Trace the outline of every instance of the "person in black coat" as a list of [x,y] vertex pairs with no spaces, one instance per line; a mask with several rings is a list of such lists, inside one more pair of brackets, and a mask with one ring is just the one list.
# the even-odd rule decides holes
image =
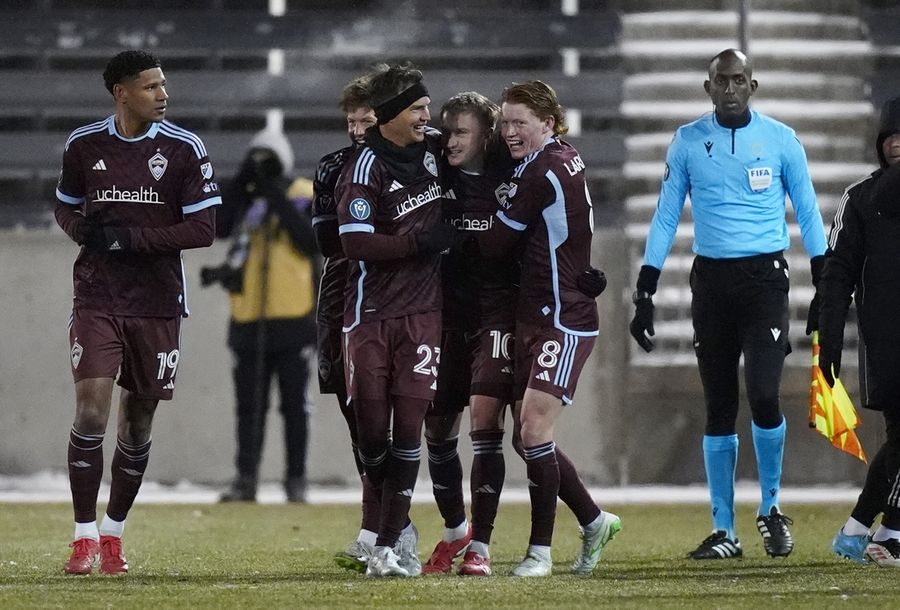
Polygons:
[[[844,325],[851,298],[856,299],[861,345],[859,363],[863,406],[883,412],[886,426],[886,440],[870,463],[864,487],[850,517],[835,537],[832,546],[834,553],[858,562],[872,561],[885,566],[900,567],[900,406],[900,253],[900,96],[889,101],[883,106],[876,147],[880,168],[846,188],[832,225],[820,291],[821,305],[819,321],[821,351],[820,364],[827,382],[832,385],[840,370]],[[883,513],[880,527],[871,535],[870,529],[879,513]]]

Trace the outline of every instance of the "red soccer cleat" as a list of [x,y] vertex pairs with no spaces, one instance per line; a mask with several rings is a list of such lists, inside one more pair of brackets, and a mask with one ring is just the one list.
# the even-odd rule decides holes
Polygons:
[[91,538],[79,538],[68,545],[73,548],[71,555],[64,567],[65,574],[80,575],[87,575],[91,573],[100,552],[100,547],[97,541]]
[[469,551],[465,555],[464,559],[457,573],[462,576],[491,576],[491,559],[483,556],[473,551]]
[[107,575],[120,575],[127,574],[128,570],[128,565],[123,552],[122,540],[120,537],[105,535],[101,535],[99,548],[100,552],[100,573]]
[[470,542],[472,537],[472,529],[470,526],[465,537],[460,539],[449,542],[443,540],[438,543],[427,563],[422,567],[422,574],[433,574],[450,573],[453,567],[453,560],[463,554]]

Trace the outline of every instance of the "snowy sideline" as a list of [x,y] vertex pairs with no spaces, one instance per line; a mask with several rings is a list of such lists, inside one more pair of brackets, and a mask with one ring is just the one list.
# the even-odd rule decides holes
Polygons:
[[[621,504],[708,503],[708,494],[705,485],[676,486],[648,485],[646,486],[590,487],[591,496],[604,503]],[[0,475],[0,503],[46,503],[71,501],[67,474],[56,472],[43,472],[26,476],[12,476]],[[216,502],[223,488],[182,481],[174,485],[166,485],[151,481],[144,481],[137,502],[152,504],[210,504]],[[860,489],[844,484],[832,486],[812,487],[788,487],[781,490],[782,503],[855,503]],[[360,489],[356,487],[313,486],[308,491],[307,497],[310,504],[354,504],[360,501]],[[286,502],[284,493],[279,483],[263,483],[256,497],[260,504],[278,504]],[[736,486],[736,502],[741,503],[759,503],[759,487],[754,481],[739,481]],[[527,487],[509,487],[503,489],[501,501],[511,503],[527,503],[529,499]],[[418,480],[414,503],[433,503],[429,480]],[[104,483],[98,496],[103,503],[108,496],[108,484]],[[468,481],[464,485],[468,502]]]

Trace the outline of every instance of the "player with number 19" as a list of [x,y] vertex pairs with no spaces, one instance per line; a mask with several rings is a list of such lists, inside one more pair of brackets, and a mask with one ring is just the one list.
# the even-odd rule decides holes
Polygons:
[[[65,573],[90,574],[98,554],[102,574],[124,574],[128,568],[121,545],[126,516],[134,501],[148,463],[152,420],[159,400],[172,399],[180,351],[180,320],[188,315],[181,250],[210,246],[214,238],[214,207],[221,202],[211,163],[201,140],[192,133],[164,120],[168,100],[166,81],[158,59],[143,51],[124,51],[110,60],[103,76],[116,105],[115,115],[75,130],[67,140],[57,192],[56,219],[65,232],[82,247],[74,266],[74,307],[70,324],[71,370],[75,381],[76,413],[69,440],[68,465],[75,516],[75,539]],[[96,505],[103,469],[103,438],[108,423],[114,379],[121,387],[109,503],[99,531],[96,522]]]

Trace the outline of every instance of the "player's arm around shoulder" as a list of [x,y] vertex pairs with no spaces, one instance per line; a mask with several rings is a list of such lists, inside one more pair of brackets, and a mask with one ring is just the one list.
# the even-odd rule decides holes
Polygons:
[[317,245],[323,256],[328,257],[343,256],[343,251],[339,234],[336,193],[338,179],[352,152],[350,146],[325,155],[321,158],[318,164],[313,185],[313,199],[311,207],[312,221]]

